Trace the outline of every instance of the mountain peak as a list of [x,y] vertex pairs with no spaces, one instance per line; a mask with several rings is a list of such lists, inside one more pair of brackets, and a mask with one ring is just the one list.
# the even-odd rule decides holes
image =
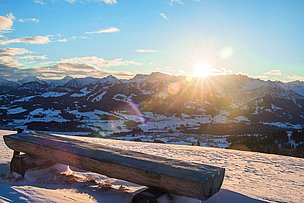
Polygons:
[[62,78],[62,80],[70,80],[74,78],[70,76],[64,76],[66,77]]
[[17,81],[18,83],[22,85],[26,83],[32,82],[36,82],[42,84],[46,83],[45,82],[39,79],[35,76],[30,76],[26,77],[22,79]]

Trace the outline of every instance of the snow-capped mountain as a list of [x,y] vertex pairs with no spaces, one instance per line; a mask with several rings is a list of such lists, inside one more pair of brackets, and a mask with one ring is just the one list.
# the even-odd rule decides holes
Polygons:
[[[57,81],[44,81],[37,78],[28,78],[18,81],[21,85],[5,80],[0,80],[0,104],[1,126],[12,129],[18,127],[34,129],[60,131],[85,131],[104,132],[105,134],[130,132],[137,131],[149,133],[154,132],[164,132],[229,134],[265,132],[280,128],[288,129],[304,127],[304,82],[285,83],[277,81],[265,81],[240,75],[213,76],[205,79],[195,78],[189,79],[179,76],[173,76],[160,73],[153,73],[149,75],[137,75],[129,80],[120,80],[112,76],[101,78],[73,78],[67,77]],[[4,86],[8,84],[12,85],[10,89]]]
[[99,83],[108,84],[117,84],[122,83],[121,81],[112,75],[110,75],[104,78],[100,79]]
[[65,77],[59,80],[45,80],[45,82],[47,82],[50,86],[54,87],[58,86],[62,86],[66,84],[74,78],[70,76],[65,76]]
[[19,85],[17,83],[4,79],[0,78],[0,87],[8,87],[15,88]]
[[46,84],[46,82],[37,78],[38,77],[27,77],[23,79],[17,81],[18,84],[23,85],[26,83],[34,82],[37,83],[42,84]]
[[72,79],[67,83],[66,84],[67,87],[80,88],[84,87],[88,85],[95,84],[99,83],[100,79],[91,77],[86,77],[84,78],[76,78]]
[[304,82],[296,81],[288,83],[287,82],[287,86],[293,91],[302,96],[304,96]]

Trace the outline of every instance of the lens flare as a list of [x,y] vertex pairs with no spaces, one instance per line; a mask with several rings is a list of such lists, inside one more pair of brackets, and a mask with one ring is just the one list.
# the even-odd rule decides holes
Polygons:
[[176,82],[175,83],[171,83],[169,84],[167,89],[169,94],[174,95],[178,93],[179,93],[181,87],[180,83]]
[[221,50],[219,55],[222,60],[225,60],[231,58],[234,53],[234,49],[233,48],[228,46],[229,47],[225,47]]
[[130,97],[128,100],[129,105],[131,108],[131,112],[139,117],[140,122],[144,124],[145,122],[145,117],[144,119],[143,115],[138,106]]

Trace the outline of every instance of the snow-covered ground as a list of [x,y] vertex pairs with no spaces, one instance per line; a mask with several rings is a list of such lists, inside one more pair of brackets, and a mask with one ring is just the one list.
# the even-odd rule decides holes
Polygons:
[[[246,202],[252,203],[255,202],[304,202],[304,160],[299,158],[240,151],[223,149],[163,144],[143,143],[125,141],[122,145],[119,141],[107,139],[78,137],[73,137],[69,138],[84,140],[109,146],[161,156],[165,155],[169,158],[190,161],[196,163],[203,163],[226,168],[225,179],[221,191],[205,202],[207,203]],[[67,166],[59,165],[47,169],[28,171],[24,179],[9,181],[6,178],[12,153],[5,145],[2,138],[3,135],[13,133],[10,131],[0,131],[0,202],[107,202],[111,203],[130,202],[133,194],[143,188],[138,185],[89,172],[74,169],[70,170]],[[188,202],[184,199],[179,198],[178,202]]]

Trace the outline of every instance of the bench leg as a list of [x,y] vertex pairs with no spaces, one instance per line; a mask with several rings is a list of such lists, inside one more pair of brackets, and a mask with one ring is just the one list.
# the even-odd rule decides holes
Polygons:
[[20,155],[20,152],[17,152],[15,151],[12,159],[10,165],[10,172],[9,177],[11,176],[12,179],[12,173],[15,172],[19,173],[20,175],[24,176],[26,171],[33,168],[46,168],[56,164],[56,163],[50,161],[45,159],[43,159],[33,156],[26,154],[24,154]]
[[132,200],[132,203],[158,203],[158,201],[157,199],[163,195],[166,194],[165,192],[160,190],[156,188],[148,188],[143,191],[135,195]]
[[15,162],[17,156],[21,154],[19,153],[21,152],[15,151],[13,153],[12,161],[11,159],[10,166],[10,170],[7,176],[7,177],[9,180],[13,179],[14,166],[14,162]]
[[18,155],[20,155],[20,152],[16,151],[15,152],[14,150],[13,155],[10,165],[10,172],[13,172],[14,170],[14,164],[13,163]]

